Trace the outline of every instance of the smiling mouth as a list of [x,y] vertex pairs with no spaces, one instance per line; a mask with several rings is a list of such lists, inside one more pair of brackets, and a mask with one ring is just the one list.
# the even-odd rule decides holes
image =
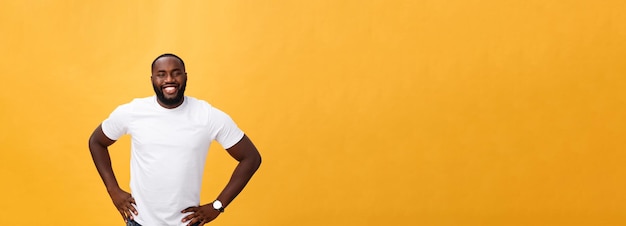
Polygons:
[[177,89],[177,87],[169,86],[168,87],[164,87],[163,90],[164,93],[167,94],[171,95],[176,93]]

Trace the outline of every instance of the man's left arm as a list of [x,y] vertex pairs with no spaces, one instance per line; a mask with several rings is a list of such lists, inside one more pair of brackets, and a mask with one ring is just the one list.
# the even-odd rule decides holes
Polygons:
[[[216,199],[220,201],[225,209],[244,188],[261,164],[261,158],[260,154],[250,139],[245,135],[238,143],[227,149],[228,153],[239,162],[234,171],[228,183]],[[215,219],[221,212],[213,208],[213,202],[199,207],[189,207],[182,211],[184,213],[192,213],[183,218],[183,222],[189,221],[188,225],[192,225],[196,223],[205,224]]]

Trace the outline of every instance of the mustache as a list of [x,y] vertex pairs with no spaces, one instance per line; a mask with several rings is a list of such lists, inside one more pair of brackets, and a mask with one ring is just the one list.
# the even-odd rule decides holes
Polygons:
[[172,86],[172,85],[179,86],[179,84],[174,82],[170,82],[172,83],[166,83],[161,86],[161,87]]

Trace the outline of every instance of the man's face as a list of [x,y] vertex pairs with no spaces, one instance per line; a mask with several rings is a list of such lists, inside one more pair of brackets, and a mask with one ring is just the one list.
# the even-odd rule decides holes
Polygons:
[[156,96],[159,104],[166,108],[174,108],[183,103],[187,79],[187,75],[185,69],[180,61],[174,57],[166,57],[168,56],[159,58],[152,69],[152,74],[151,79]]

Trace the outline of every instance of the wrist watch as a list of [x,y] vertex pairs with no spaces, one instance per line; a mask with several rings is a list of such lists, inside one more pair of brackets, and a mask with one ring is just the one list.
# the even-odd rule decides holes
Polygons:
[[212,203],[213,208],[218,211],[220,212],[224,212],[224,208],[222,203],[220,202],[222,201],[216,200]]

